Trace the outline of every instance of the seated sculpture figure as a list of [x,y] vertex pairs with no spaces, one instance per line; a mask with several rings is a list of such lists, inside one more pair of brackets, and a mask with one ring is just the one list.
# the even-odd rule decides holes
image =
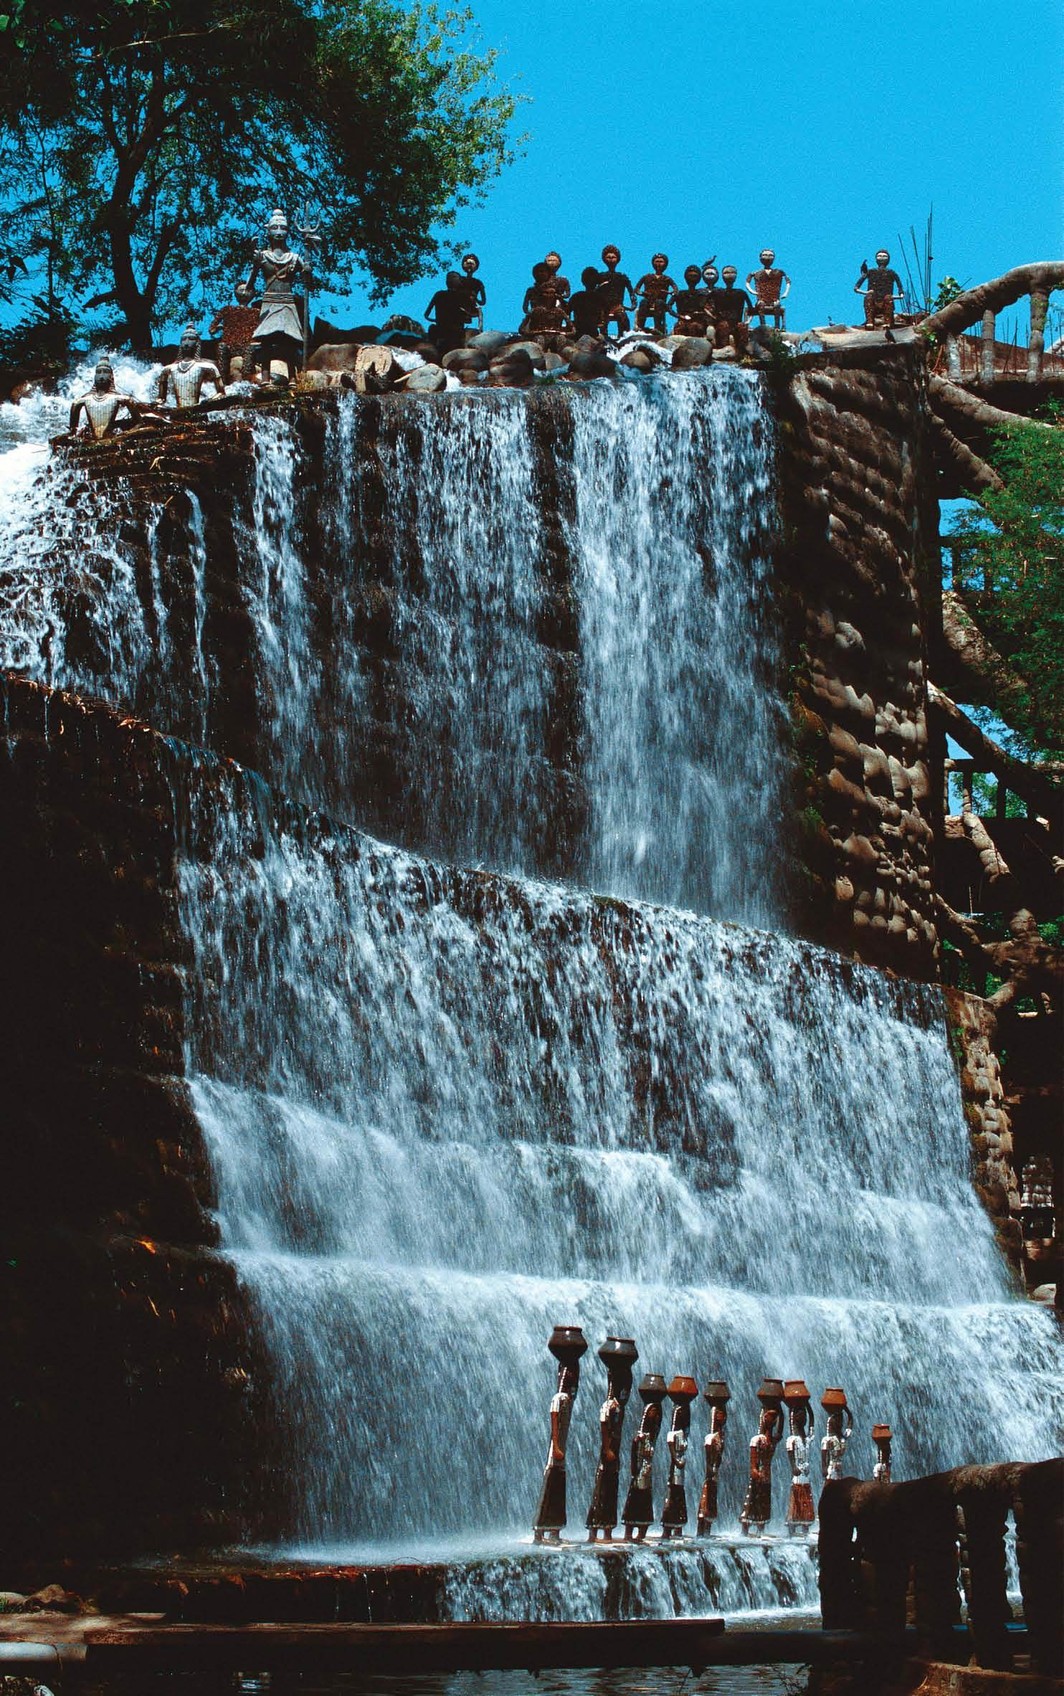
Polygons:
[[571,319],[573,335],[577,338],[586,336],[598,338],[601,315],[601,305],[598,294],[599,273],[595,267],[586,267],[581,274],[582,288],[570,296],[566,304]]
[[181,334],[179,359],[164,367],[157,380],[157,399],[164,404],[172,394],[175,406],[179,409],[194,408],[200,403],[204,383],[212,383],[216,395],[224,394],[224,387],[218,367],[212,362],[202,359],[200,338],[194,325],[190,323]]
[[887,249],[877,250],[875,270],[870,270],[864,262],[860,274],[854,286],[854,292],[864,294],[865,329],[873,330],[880,321],[888,329],[895,322],[895,300],[904,300],[904,292],[900,277],[889,266],[890,255]]
[[104,355],[98,361],[95,368],[93,387],[72,402],[69,418],[69,431],[71,435],[77,434],[84,414],[85,433],[93,439],[100,440],[114,436],[121,426],[123,412],[131,425],[139,421],[142,409],[132,397],[116,391],[112,362]]
[[753,288],[754,298],[750,313],[751,318],[757,317],[761,326],[770,318],[777,329],[785,326],[785,309],[784,304],[791,287],[791,280],[784,271],[775,265],[775,252],[767,248],[760,252],[760,268],[747,275],[746,282],[747,289]]
[[713,290],[712,308],[715,325],[715,337],[717,348],[727,347],[730,341],[738,355],[745,353],[748,347],[750,330],[747,320],[751,304],[745,290],[736,287],[737,271],[736,266],[724,266],[721,273],[724,288]]
[[533,283],[526,291],[522,309],[524,315],[521,330],[522,335],[556,335],[566,327],[567,314],[564,302],[568,292],[568,285],[546,261],[540,261],[532,267]]
[[626,293],[633,309],[637,304],[633,286],[627,275],[618,270],[621,254],[619,248],[612,243],[602,249],[601,258],[606,270],[599,274],[599,295],[602,311],[600,326],[603,334],[609,334],[610,325],[615,323],[618,335],[628,332],[630,328],[630,321],[625,306]]
[[[250,349],[259,317],[259,307],[255,305],[234,306],[228,305],[219,309],[214,315],[208,328],[208,335],[217,341],[219,367],[223,383],[231,382],[237,375],[242,379],[250,364]],[[234,373],[233,361],[240,360],[239,372]]]
[[673,293],[669,306],[676,318],[672,333],[685,336],[705,336],[707,328],[707,309],[705,291],[698,286],[703,274],[697,264],[686,266],[683,273],[686,287]]
[[271,361],[275,356],[284,363],[290,379],[300,367],[303,345],[303,326],[293,289],[298,278],[311,283],[310,268],[302,256],[288,248],[288,224],[284,213],[278,209],[271,216],[268,227],[269,245],[263,249],[255,249],[248,278],[236,287],[236,297],[244,304],[252,298],[256,278],[261,273],[265,279],[259,318],[252,341],[249,368],[243,375],[250,378],[254,367],[259,366],[262,382],[270,382]]
[[570,284],[568,278],[561,274],[562,258],[556,250],[551,250],[545,255],[544,262],[548,269],[553,280],[556,296],[559,303],[563,305],[567,302],[570,296]]
[[667,274],[668,256],[663,253],[657,253],[652,256],[651,270],[637,281],[634,292],[638,300],[635,318],[637,329],[646,330],[648,319],[652,322],[657,335],[664,335],[666,330],[666,310],[669,299],[676,291],[676,284]]

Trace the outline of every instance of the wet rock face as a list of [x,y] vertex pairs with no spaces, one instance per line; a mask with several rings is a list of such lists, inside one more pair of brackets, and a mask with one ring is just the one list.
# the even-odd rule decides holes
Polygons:
[[1020,1188],[1014,1161],[1012,1125],[998,1056],[994,1048],[995,1018],[981,998],[949,987],[945,992],[955,1058],[957,1062],[964,1114],[971,1133],[974,1183],[994,1224],[1000,1247],[1013,1264],[1019,1266],[1022,1250],[1021,1232],[1017,1216],[1020,1204]]
[[5,1010],[0,1075],[5,1114],[0,1215],[3,1237],[0,1343],[8,1388],[0,1404],[0,1493],[5,1504],[0,1539],[7,1573],[23,1573],[40,1549],[158,1546],[159,1535],[193,1541],[239,1525],[234,1482],[253,1390],[246,1315],[232,1270],[215,1257],[209,1168],[183,1078],[182,974],[187,962],[175,915],[173,809],[155,739],[110,711],[24,683],[8,683],[0,707],[0,815],[13,827],[0,832],[0,902],[4,939],[0,969]]
[[799,770],[799,856],[806,870],[803,919],[808,932],[847,953],[916,978],[937,977],[938,942],[933,910],[933,840],[941,787],[941,763],[929,743],[925,681],[927,619],[937,616],[937,516],[920,363],[910,349],[884,356],[882,350],[812,360],[778,390],[784,541],[781,564],[790,604],[791,710]]

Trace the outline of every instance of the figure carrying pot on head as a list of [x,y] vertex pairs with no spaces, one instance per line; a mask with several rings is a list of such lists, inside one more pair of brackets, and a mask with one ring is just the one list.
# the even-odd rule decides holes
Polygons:
[[763,1535],[765,1527],[771,1518],[771,1469],[773,1457],[783,1433],[784,1419],[782,1405],[784,1385],[782,1381],[765,1379],[757,1393],[761,1408],[758,1430],[750,1443],[750,1481],[740,1517],[743,1534]]
[[805,1537],[815,1518],[810,1472],[809,1440],[814,1426],[810,1393],[803,1380],[786,1381],[784,1392],[784,1402],[789,1412],[790,1432],[786,1444],[792,1475],[786,1513],[786,1523],[791,1537]]
[[725,1381],[710,1381],[702,1394],[709,1407],[710,1425],[704,1442],[705,1474],[698,1510],[697,1529],[699,1537],[711,1535],[714,1523],[718,1515],[718,1479],[724,1453],[728,1403],[731,1394]]
[[643,1542],[653,1520],[652,1475],[654,1453],[662,1422],[662,1405],[667,1394],[666,1382],[660,1374],[646,1374],[640,1383],[639,1393],[645,1407],[638,1430],[632,1438],[630,1460],[631,1478],[622,1513],[626,1541]]
[[688,1514],[685,1486],[685,1474],[691,1415],[691,1405],[698,1395],[697,1384],[693,1377],[678,1375],[673,1378],[668,1387],[668,1395],[674,1406],[672,1421],[666,1440],[669,1456],[669,1476],[662,1518],[662,1541],[681,1537],[688,1522]]
[[547,1347],[558,1363],[557,1389],[550,1405],[550,1443],[539,1503],[534,1522],[534,1542],[560,1542],[560,1533],[566,1523],[566,1450],[574,1400],[579,1387],[579,1363],[588,1346],[580,1328],[555,1326]]
[[821,1465],[823,1481],[828,1482],[841,1478],[843,1458],[853,1430],[853,1418],[847,1404],[845,1392],[842,1388],[826,1388],[820,1402],[827,1416],[827,1431],[821,1442]]
[[892,1479],[892,1430],[889,1424],[879,1423],[872,1426],[872,1436],[877,1452],[877,1459],[873,1469],[873,1481],[890,1483]]
[[607,1370],[607,1394],[600,1410],[600,1454],[591,1503],[587,1514],[588,1542],[595,1542],[601,1531],[604,1541],[611,1541],[618,1519],[618,1505],[621,1438],[625,1408],[632,1388],[633,1366],[639,1355],[632,1339],[609,1336],[597,1353]]

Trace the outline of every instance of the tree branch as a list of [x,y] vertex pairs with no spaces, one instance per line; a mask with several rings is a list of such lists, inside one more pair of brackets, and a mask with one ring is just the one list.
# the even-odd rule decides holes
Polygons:
[[1064,801],[1064,789],[1029,764],[1008,753],[982,731],[953,700],[929,680],[927,685],[930,714],[983,768],[996,774],[1009,789],[1033,806],[1038,814],[1048,818],[1051,835],[1056,842],[1061,836],[1061,808]]
[[930,415],[936,429],[936,444],[946,459],[951,463],[958,480],[959,489],[975,493],[991,490],[997,492],[1002,491],[1005,485],[999,474],[989,463],[978,456],[956,436],[942,417],[932,411]]
[[919,328],[922,335],[939,339],[959,333],[980,320],[986,311],[998,311],[1034,291],[1047,293],[1064,287],[1064,262],[1037,262],[1013,268],[994,279],[960,294],[939,311],[923,321]]

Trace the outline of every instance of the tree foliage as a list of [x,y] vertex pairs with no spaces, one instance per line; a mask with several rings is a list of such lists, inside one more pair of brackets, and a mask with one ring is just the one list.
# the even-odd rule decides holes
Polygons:
[[516,100],[495,81],[493,52],[479,53],[468,44],[469,14],[379,0],[6,0],[0,14],[0,187],[14,220],[9,236],[48,273],[50,298],[117,308],[135,347],[146,347],[157,322],[215,305],[228,296],[273,205],[284,206],[293,222],[305,204],[323,215],[328,277],[333,287],[363,269],[374,279],[375,300],[426,272],[460,208],[476,200],[511,156],[509,131]]
[[1021,424],[995,432],[990,458],[1003,480],[1002,489],[983,491],[974,507],[956,518],[952,531],[955,561],[961,563],[964,603],[970,615],[1023,684],[1010,695],[1009,721],[1034,753],[1055,759],[1064,758],[1064,428],[1049,430]]

